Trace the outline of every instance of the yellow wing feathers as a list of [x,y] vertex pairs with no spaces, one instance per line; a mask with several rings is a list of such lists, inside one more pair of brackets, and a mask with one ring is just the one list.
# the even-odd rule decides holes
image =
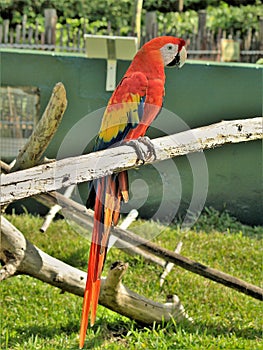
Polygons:
[[141,102],[141,98],[139,94],[129,94],[124,101],[119,103],[111,101],[114,104],[109,104],[106,109],[103,117],[101,126],[99,134],[99,139],[103,140],[104,143],[110,143],[114,138],[117,142],[118,135],[122,135],[125,136],[125,130],[128,126],[129,129],[139,124],[140,119],[139,112],[139,106]]
[[132,129],[138,125],[142,116],[144,102],[148,85],[148,80],[144,74],[140,72],[136,72],[123,78],[113,94],[110,100],[103,116],[98,138],[97,150],[103,148],[109,144],[123,140],[130,129]]

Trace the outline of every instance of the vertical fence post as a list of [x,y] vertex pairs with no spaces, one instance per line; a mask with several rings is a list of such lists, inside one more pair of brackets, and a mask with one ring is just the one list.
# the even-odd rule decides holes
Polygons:
[[137,0],[135,1],[135,5],[134,16],[132,22],[132,34],[135,36],[137,36],[138,43],[138,47],[140,46],[141,34],[141,17],[143,2],[143,0]]
[[15,42],[16,44],[20,44],[21,36],[21,24],[17,24],[16,27],[16,31],[15,29],[16,33]]
[[9,30],[9,20],[7,19],[8,20],[4,20],[3,25],[4,23],[4,44],[8,44]]
[[27,20],[27,16],[28,15],[24,14],[22,20],[22,44],[25,44],[26,42],[26,28]]
[[110,36],[112,32],[111,21],[108,21],[107,24],[107,34]]
[[2,43],[3,39],[3,26],[4,25],[0,24],[0,45]]
[[63,50],[63,31],[64,33],[63,27],[60,27],[59,30],[60,34],[59,35],[59,49],[62,50]]
[[152,12],[147,12],[146,15],[145,23],[146,27],[146,41],[147,41],[157,36],[157,28],[158,28],[156,11],[150,11]]
[[35,23],[35,28],[34,41],[35,45],[38,45],[39,43],[39,24],[37,19]]
[[46,9],[44,10],[45,22],[45,44],[52,45],[56,45],[56,30],[57,18],[57,14],[55,9]]
[[12,27],[10,30],[10,37],[9,41],[10,45],[13,45],[14,41],[14,31]]
[[176,8],[177,11],[182,12],[183,10],[184,4],[184,0],[178,0],[177,5],[177,10]]
[[259,50],[263,50],[263,17],[260,17],[259,20]]
[[206,48],[206,14],[207,16],[206,10],[200,10],[198,13],[198,45],[197,50],[205,50]]
[[34,43],[32,41],[33,37],[33,31],[34,33],[33,28],[32,26],[29,26],[28,31],[28,44],[31,45]]

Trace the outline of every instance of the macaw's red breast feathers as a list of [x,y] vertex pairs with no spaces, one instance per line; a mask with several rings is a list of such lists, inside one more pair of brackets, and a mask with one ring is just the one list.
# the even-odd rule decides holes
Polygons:
[[[164,36],[153,39],[144,45],[136,54],[130,66],[110,99],[103,116],[101,125],[94,149],[96,151],[110,147],[119,142],[135,139],[145,135],[147,129],[160,111],[163,103],[165,76],[164,66],[174,66],[181,67],[186,58],[185,43],[183,39],[168,36]],[[128,180],[127,171],[118,174],[114,174],[94,181],[90,184],[90,189],[86,207],[94,207],[94,222],[88,267],[88,274],[84,296],[79,345],[81,350],[84,344],[89,315],[92,326],[95,321],[100,289],[100,279],[107,252],[107,248],[111,226],[117,225],[120,213],[121,202],[128,202]]]

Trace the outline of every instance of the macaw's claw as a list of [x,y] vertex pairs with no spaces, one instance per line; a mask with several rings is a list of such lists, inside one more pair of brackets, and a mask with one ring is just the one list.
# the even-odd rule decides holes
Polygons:
[[153,160],[156,160],[157,156],[156,153],[155,148],[151,140],[148,136],[143,136],[145,137],[139,137],[139,141],[146,145],[148,149],[147,150],[147,160],[149,160],[153,158]]
[[[157,158],[154,146],[149,137],[145,136],[144,137],[140,137],[137,139],[127,141],[125,144],[134,148],[138,158],[138,163],[144,164],[146,162],[153,159],[154,160]],[[147,148],[147,151],[143,146],[144,144]]]

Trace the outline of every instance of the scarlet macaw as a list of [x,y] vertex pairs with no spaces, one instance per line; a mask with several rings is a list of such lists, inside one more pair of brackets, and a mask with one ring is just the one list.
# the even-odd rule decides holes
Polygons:
[[[107,148],[118,142],[137,139],[145,135],[147,129],[160,111],[163,103],[165,78],[164,67],[167,66],[171,67],[175,66],[180,67],[184,64],[186,57],[185,40],[169,36],[164,36],[155,38],[146,43],[137,53],[127,71],[112,95],[104,113],[99,133],[97,137],[94,149],[96,151]],[[128,184],[127,171],[107,176],[93,181],[90,187],[89,197],[87,201],[87,207],[94,207],[94,223],[88,265],[88,273],[84,297],[80,334],[79,348],[83,348],[87,329],[89,314],[91,327],[95,321],[100,289],[100,279],[107,252],[107,247],[111,226],[118,223],[121,202],[128,202]]]

